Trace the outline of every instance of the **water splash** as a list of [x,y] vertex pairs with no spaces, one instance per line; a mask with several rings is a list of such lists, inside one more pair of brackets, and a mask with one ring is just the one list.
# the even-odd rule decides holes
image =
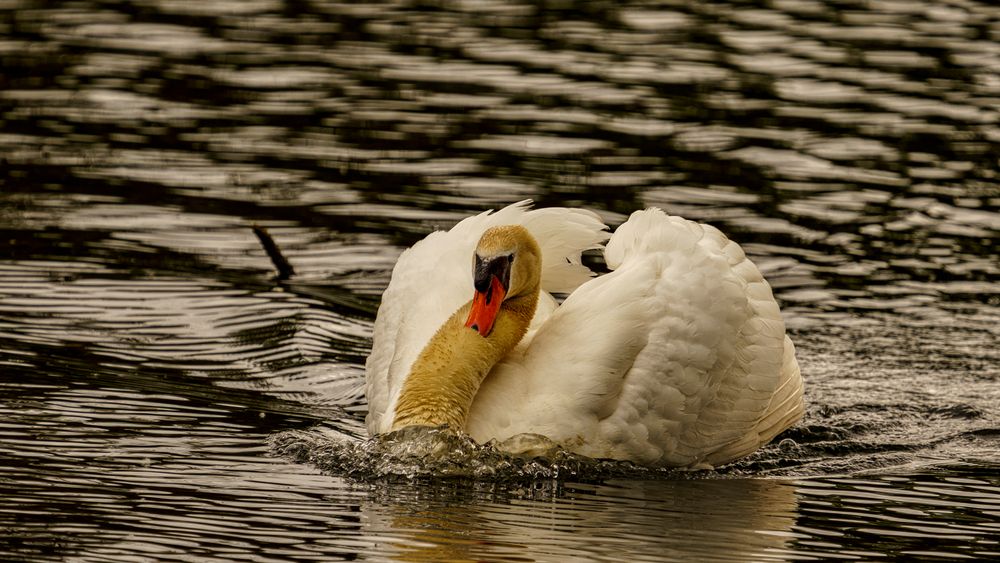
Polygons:
[[458,478],[480,481],[516,482],[520,481],[555,480],[594,481],[623,477],[644,478],[667,475],[676,476],[686,473],[677,470],[645,468],[630,462],[595,459],[568,452],[543,436],[527,434],[515,436],[502,442],[477,443],[468,435],[454,432],[444,427],[424,427],[414,426],[361,441],[356,440],[318,428],[286,431],[274,435],[269,440],[272,453],[302,463],[309,463],[327,473],[364,481],[389,479]]

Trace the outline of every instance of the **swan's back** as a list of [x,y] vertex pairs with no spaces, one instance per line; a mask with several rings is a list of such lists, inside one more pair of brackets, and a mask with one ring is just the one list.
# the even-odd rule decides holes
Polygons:
[[[372,351],[366,363],[366,391],[369,407],[366,423],[370,434],[387,433],[403,381],[420,352],[445,320],[472,297],[472,270],[474,249],[484,231],[494,226],[519,224],[527,228],[539,243],[543,258],[542,287],[545,292],[571,292],[594,275],[580,260],[582,250],[597,248],[608,238],[606,227],[593,212],[564,208],[529,209],[530,201],[523,201],[494,212],[487,212],[464,219],[448,231],[435,231],[401,254],[394,268],[389,285],[383,294],[374,329]],[[550,297],[541,300],[537,322],[541,322],[555,306]]]
[[[800,419],[804,413],[802,381],[792,342],[785,333],[785,325],[769,284],[736,242],[730,240],[715,227],[664,214],[658,208],[636,212],[609,243],[605,255],[610,267],[617,268],[629,260],[642,260],[666,249],[683,252],[692,244],[701,251],[691,251],[692,265],[704,264],[709,278],[717,268],[722,281],[714,292],[705,290],[713,286],[713,279],[680,288],[691,301],[705,300],[699,304],[706,322],[714,320],[725,327],[716,344],[718,353],[700,388],[683,377],[685,385],[698,390],[685,394],[686,404],[698,403],[697,417],[688,423],[677,439],[676,448],[668,457],[673,465],[718,465],[744,456],[754,451]],[[697,347],[706,343],[704,330],[691,331],[672,326],[677,340],[685,340]],[[639,366],[657,365],[673,359],[651,350],[636,361]],[[676,268],[664,270],[663,275],[670,275]]]
[[717,465],[748,454],[802,417],[802,383],[792,346],[769,286],[739,246],[716,229],[651,209],[637,212],[613,234],[605,252],[606,262],[614,271],[586,283],[573,292],[522,348],[493,370],[477,393],[467,429],[477,440],[502,439],[521,433],[542,434],[586,455],[636,460],[645,464],[696,467]]

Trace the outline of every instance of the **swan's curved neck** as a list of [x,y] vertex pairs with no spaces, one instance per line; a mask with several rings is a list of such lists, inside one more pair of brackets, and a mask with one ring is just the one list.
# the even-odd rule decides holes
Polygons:
[[483,380],[495,364],[513,349],[524,335],[534,314],[540,290],[536,284],[532,291],[504,302],[499,311],[493,330],[488,337],[483,337],[475,330],[464,325],[472,303],[465,304],[445,322],[421,352],[403,385],[396,407],[392,430],[415,425],[439,426],[446,425],[458,430],[464,430],[473,400]]

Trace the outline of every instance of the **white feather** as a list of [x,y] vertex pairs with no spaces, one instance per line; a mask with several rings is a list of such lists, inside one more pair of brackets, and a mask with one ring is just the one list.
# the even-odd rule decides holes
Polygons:
[[[542,289],[546,292],[571,292],[595,274],[580,262],[581,251],[599,247],[608,237],[607,228],[593,212],[555,207],[529,211],[531,200],[524,200],[494,212],[490,211],[464,219],[448,231],[434,232],[401,254],[393,270],[389,286],[383,294],[374,329],[372,351],[366,363],[366,394],[370,405],[366,421],[369,431],[374,434],[388,431],[396,401],[404,379],[420,352],[443,322],[471,298],[473,254],[481,235],[492,226],[522,224],[537,239],[543,253]],[[547,294],[542,297],[528,336],[556,305]]]
[[558,208],[528,211],[526,201],[463,220],[450,231],[434,233],[400,256],[376,320],[373,351],[367,363],[368,427],[371,433],[387,432],[400,387],[415,358],[443,321],[471,297],[471,256],[482,232],[493,225],[522,223],[537,238],[543,253],[543,290],[571,293],[560,307],[545,294],[526,337],[485,379],[472,406],[467,430],[477,441],[500,440],[522,433],[543,434],[574,451],[590,456],[632,460],[651,466],[711,467],[748,454],[802,417],[802,379],[777,306],[766,281],[737,245],[716,229],[651,209],[637,212],[612,235],[604,254],[611,273],[596,278],[579,262],[580,251],[597,247],[608,237],[594,213]]

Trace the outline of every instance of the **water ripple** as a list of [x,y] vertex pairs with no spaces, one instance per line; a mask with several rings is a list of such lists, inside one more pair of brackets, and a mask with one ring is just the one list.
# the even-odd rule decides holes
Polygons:
[[[749,560],[997,557],[997,498],[1000,264],[995,247],[1000,224],[997,10],[988,2],[876,2],[840,6],[809,0],[660,6],[600,1],[568,6],[522,2],[374,3],[152,0],[134,3],[5,3],[0,57],[0,443],[1,559],[36,561],[400,559],[409,560]],[[502,460],[541,478],[468,480],[359,478],[385,460],[364,429],[363,367],[378,301],[399,252],[434,229],[450,227],[465,216],[524,198],[592,209],[614,226],[645,205],[713,223],[740,242],[765,274],[782,305],[806,377],[808,412],[804,423],[747,460],[708,474],[681,475],[575,461],[571,468]],[[266,227],[297,273],[281,280],[251,231]],[[267,441],[295,438],[303,464],[272,456]],[[450,465],[456,473],[502,461],[489,451]],[[420,474],[420,466],[396,463],[402,474]]]

